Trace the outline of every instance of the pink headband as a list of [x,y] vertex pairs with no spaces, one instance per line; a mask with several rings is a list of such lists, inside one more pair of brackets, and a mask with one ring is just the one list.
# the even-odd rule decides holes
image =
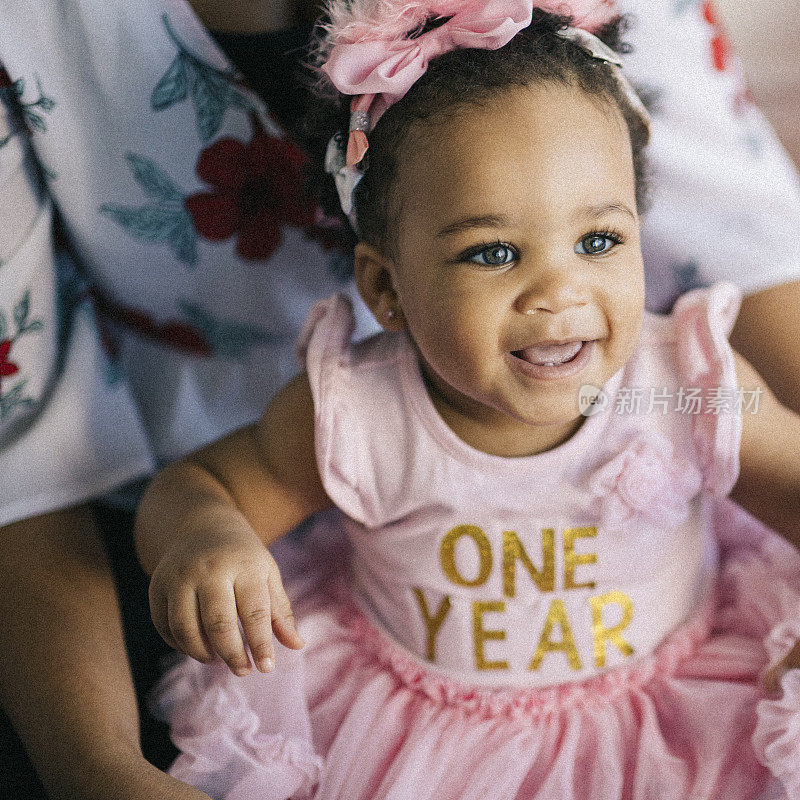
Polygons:
[[[416,81],[426,72],[430,60],[452,50],[463,48],[495,50],[503,47],[519,32],[530,25],[534,6],[553,13],[562,12],[571,16],[576,26],[589,31],[597,30],[616,16],[612,0],[480,0],[432,0],[413,2],[406,0],[350,0],[349,4],[330,2],[328,10],[331,19],[327,37],[329,44],[326,62],[322,69],[341,93],[352,97],[350,134],[347,149],[347,165],[353,167],[361,161],[368,147],[367,135],[387,109],[402,98]],[[415,38],[409,38],[408,32],[424,24],[427,19],[447,19],[444,23]]]

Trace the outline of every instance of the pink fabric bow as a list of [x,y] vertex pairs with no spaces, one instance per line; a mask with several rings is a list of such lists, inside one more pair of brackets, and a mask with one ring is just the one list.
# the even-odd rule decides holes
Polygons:
[[[370,130],[390,106],[402,98],[411,87],[425,72],[431,59],[455,49],[499,49],[530,24],[534,6],[547,11],[570,14],[579,26],[590,31],[596,30],[615,16],[612,0],[577,0],[536,2],[529,0],[433,0],[425,4],[428,18],[452,17],[443,24],[416,38],[380,36],[380,25],[375,26],[377,38],[365,38],[362,34],[356,41],[346,41],[346,35],[337,40],[335,31],[331,32],[335,43],[323,68],[336,88],[344,94],[353,96],[351,111],[368,113]],[[352,167],[361,160],[367,148],[366,131],[359,129],[354,132],[348,145],[347,164]],[[390,2],[385,4],[387,14],[392,11]]]

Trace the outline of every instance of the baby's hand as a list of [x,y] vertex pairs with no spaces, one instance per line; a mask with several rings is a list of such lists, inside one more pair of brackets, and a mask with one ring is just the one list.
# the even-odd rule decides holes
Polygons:
[[783,660],[767,671],[764,677],[764,684],[768,691],[772,692],[776,692],[780,690],[780,681],[783,675],[790,669],[800,667],[800,640],[798,640]]
[[237,677],[250,673],[251,664],[238,623],[239,619],[257,667],[261,672],[270,672],[275,666],[272,633],[284,646],[298,650],[305,645],[298,632],[276,562],[256,534],[246,524],[234,521],[223,530],[209,524],[209,531],[195,531],[192,536],[183,538],[164,555],[152,575],[149,594],[152,619],[158,632],[170,646],[204,663],[211,661],[217,652]]

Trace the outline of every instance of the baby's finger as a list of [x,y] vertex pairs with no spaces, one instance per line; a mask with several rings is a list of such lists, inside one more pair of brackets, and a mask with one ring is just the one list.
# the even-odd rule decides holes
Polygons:
[[780,690],[780,681],[784,674],[790,669],[800,667],[800,641],[797,641],[787,655],[777,664],[767,671],[764,677],[764,684],[767,690],[771,692],[776,692]]
[[272,623],[276,638],[285,646],[294,649],[300,649],[305,646],[305,642],[298,632],[295,619],[290,602],[283,585],[279,571],[276,567],[269,575],[269,587],[271,602]]
[[198,602],[196,594],[193,588],[187,588],[178,594],[171,596],[168,602],[168,619],[170,632],[180,651],[201,662],[208,663],[213,659],[213,654],[208,647],[202,635]]
[[794,668],[800,667],[800,639],[793,646],[783,661],[784,666],[786,670]]
[[262,672],[271,672],[274,668],[275,662],[270,602],[266,573],[257,571],[251,571],[237,578],[234,587],[238,612],[256,667]]
[[166,594],[158,589],[151,580],[148,592],[151,617],[154,627],[163,640],[174,650],[180,650],[172,635],[169,624],[168,617],[168,603]]
[[763,681],[764,685],[767,691],[771,693],[778,692],[780,689],[780,680],[787,670],[784,661],[781,661],[766,672]]
[[238,625],[238,617],[234,592],[232,583],[200,587],[197,594],[201,619],[205,634],[214,649],[237,676],[243,676],[249,673],[251,666]]

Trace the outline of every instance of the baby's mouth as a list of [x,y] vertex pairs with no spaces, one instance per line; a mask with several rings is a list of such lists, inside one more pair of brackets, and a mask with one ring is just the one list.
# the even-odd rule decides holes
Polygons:
[[531,364],[539,366],[553,366],[568,363],[575,359],[585,343],[581,340],[567,342],[543,344],[530,346],[521,350],[512,351],[513,355]]

